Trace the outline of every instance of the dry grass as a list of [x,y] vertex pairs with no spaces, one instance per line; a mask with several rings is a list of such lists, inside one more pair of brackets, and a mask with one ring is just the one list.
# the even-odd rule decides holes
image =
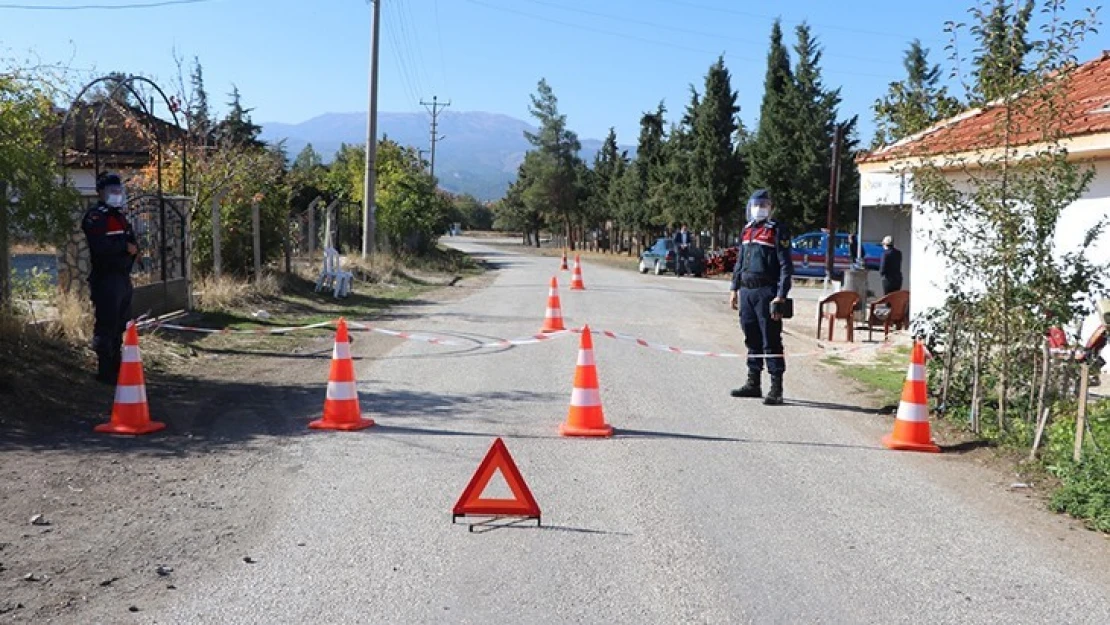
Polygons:
[[272,274],[264,274],[258,282],[252,282],[240,277],[228,276],[215,277],[207,276],[198,279],[194,287],[197,308],[204,311],[231,311],[255,303],[259,303],[279,296],[283,290],[280,279]]
[[93,323],[93,313],[90,300],[74,292],[59,290],[55,296],[55,304],[57,311],[57,317],[49,324],[52,332],[67,342],[73,344],[87,344],[91,339]]
[[394,283],[403,271],[402,262],[396,257],[390,254],[380,253],[364,259],[359,256],[352,256],[344,257],[342,267],[352,272],[357,280],[372,283]]

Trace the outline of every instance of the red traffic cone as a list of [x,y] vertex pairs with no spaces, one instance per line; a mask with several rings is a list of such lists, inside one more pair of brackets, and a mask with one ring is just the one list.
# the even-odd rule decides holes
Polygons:
[[932,442],[929,414],[926,380],[925,349],[921,341],[915,341],[911,356],[911,361],[905,382],[892,434],[884,437],[881,442],[889,449],[917,451],[936,453],[940,452],[940,448]]
[[110,422],[95,426],[93,431],[101,433],[136,435],[149,434],[166,428],[164,423],[151,421],[150,417],[136,326],[132,322],[127,329],[123,346],[121,364],[115,391],[115,398]]
[[345,320],[341,318],[338,323],[322,419],[309,423],[309,428],[350,431],[363,429],[374,425],[374,420],[362,418],[347,326]]
[[568,258],[566,249],[564,249],[562,255],[560,271],[568,271]]
[[580,256],[576,254],[572,276],[572,282],[571,280],[570,290],[585,290],[581,269]]
[[552,277],[550,284],[548,301],[545,316],[544,323],[541,329],[541,333],[548,333],[561,331],[565,330],[563,320],[558,292],[558,285],[556,277]]
[[605,422],[600,396],[598,379],[590,329],[587,324],[582,332],[573,388],[567,421],[560,426],[560,434],[564,436],[597,437],[607,437],[612,435],[614,429]]

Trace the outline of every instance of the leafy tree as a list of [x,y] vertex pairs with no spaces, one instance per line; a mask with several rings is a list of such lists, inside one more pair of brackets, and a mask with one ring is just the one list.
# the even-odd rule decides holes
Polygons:
[[212,115],[209,107],[208,96],[205,86],[203,74],[203,69],[198,57],[194,57],[194,64],[190,77],[190,82],[192,89],[191,95],[187,100],[186,117],[190,133],[194,141],[202,145],[207,145],[212,129]]
[[905,54],[903,63],[907,76],[902,81],[890,83],[888,93],[882,98],[876,100],[873,106],[877,128],[872,147],[887,145],[926,129],[938,122],[953,116],[959,112],[960,104],[957,98],[948,95],[947,88],[940,85],[941,70],[938,64],[930,64],[928,60],[929,50],[922,47],[920,41],[915,39]]
[[36,78],[14,68],[0,73],[0,308],[5,307],[11,292],[9,261],[9,238],[13,231],[27,234],[42,242],[60,243],[70,230],[73,216],[70,212],[78,205],[75,192],[59,184],[60,169],[55,159],[57,150],[45,146],[44,140],[57,123],[50,97]]
[[665,108],[661,103],[655,112],[645,113],[641,118],[639,139],[636,159],[625,169],[620,182],[620,211],[618,218],[622,226],[630,232],[638,234],[640,245],[644,244],[646,236],[653,226],[662,226],[662,214],[658,209],[660,205],[658,201],[651,201],[658,184],[663,177],[666,160],[664,122]]
[[290,200],[290,208],[292,213],[303,213],[315,198],[326,195],[326,186],[325,182],[327,171],[318,152],[309,144],[304,147],[294,161],[287,177]]
[[471,230],[487,231],[492,229],[494,224],[494,213],[489,206],[467,193],[453,198],[454,208],[458,215],[464,228]]
[[1029,23],[1035,6],[1035,0],[1025,0],[1015,9],[1009,0],[981,0],[970,12],[975,20],[969,31],[977,42],[974,61],[974,79],[973,97],[977,103],[990,102],[1021,90],[1025,58],[1033,48],[1027,39]]

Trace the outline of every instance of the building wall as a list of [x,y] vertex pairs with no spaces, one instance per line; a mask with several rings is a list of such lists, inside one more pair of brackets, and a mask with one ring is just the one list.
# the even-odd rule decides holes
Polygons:
[[[913,202],[911,180],[896,173],[863,171],[861,175],[861,207],[860,211],[861,239],[866,242],[879,242],[886,236],[891,236],[895,247],[903,252],[902,270],[904,278],[903,289],[910,289],[913,284],[913,221],[912,208]],[[872,290],[881,293],[880,286],[875,286]],[[881,283],[876,276],[873,282],[877,285]]]
[[[914,262],[911,266],[911,276],[914,286],[911,302],[911,314],[916,317],[929,309],[943,305],[946,285],[950,280],[950,274],[954,269],[948,267],[928,238],[928,232],[937,226],[938,219],[937,214],[917,206],[913,215],[913,241],[912,246]],[[1102,219],[1110,219],[1110,161],[1101,161],[1095,164],[1095,178],[1083,197],[1062,212],[1057,228],[1055,240],[1057,253],[1063,255],[1077,250],[1088,230]],[[1106,232],[1091,249],[1093,262],[1110,263],[1110,232]],[[1082,337],[1090,337],[1100,322],[1097,315],[1091,315],[1083,324]],[[1110,363],[1105,370],[1110,371]],[[955,182],[959,179],[953,176]]]

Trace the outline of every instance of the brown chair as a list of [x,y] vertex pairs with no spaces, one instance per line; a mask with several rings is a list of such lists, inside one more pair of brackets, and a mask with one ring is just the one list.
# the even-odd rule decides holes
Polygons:
[[880,325],[884,330],[884,340],[889,334],[892,327],[896,329],[907,329],[909,324],[909,302],[910,292],[906,290],[899,290],[891,293],[871,303],[867,322],[868,328],[868,340],[871,341],[874,328]]
[[[859,302],[859,294],[854,291],[840,291],[830,295],[820,302],[818,310],[818,319],[817,338],[820,340],[823,321],[828,320],[828,340],[833,341],[835,321],[843,318],[846,322],[848,342],[854,342],[854,312]],[[826,313],[824,308],[828,304],[835,304],[834,311]]]

